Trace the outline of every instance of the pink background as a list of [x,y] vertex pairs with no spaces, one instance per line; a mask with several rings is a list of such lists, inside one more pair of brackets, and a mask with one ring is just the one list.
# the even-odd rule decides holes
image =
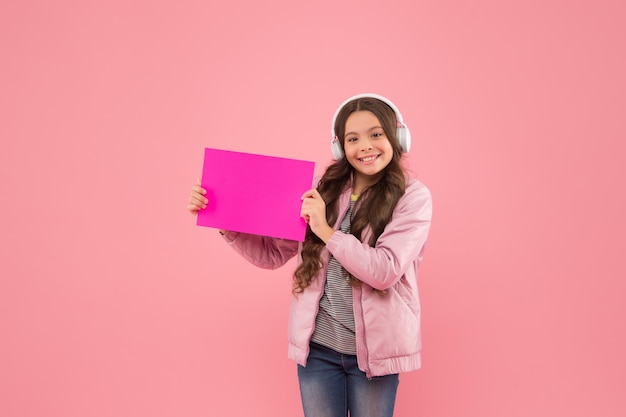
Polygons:
[[371,90],[394,99],[414,135],[408,163],[434,194],[435,217],[421,274],[424,326],[423,370],[402,375],[396,413],[397,417],[626,416],[626,294],[624,165],[626,130],[624,5],[620,0],[430,1],[163,1],[38,1],[3,2],[0,8],[0,196],[0,416],[301,416],[295,365],[286,359],[286,327],[293,262],[274,272],[251,267],[222,242],[216,230],[199,227],[185,209],[191,185],[200,174],[204,146],[316,161],[319,171],[330,162],[330,120],[338,104],[350,95]]

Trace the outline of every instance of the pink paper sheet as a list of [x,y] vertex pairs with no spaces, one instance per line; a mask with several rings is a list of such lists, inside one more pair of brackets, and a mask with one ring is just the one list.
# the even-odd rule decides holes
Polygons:
[[201,184],[207,191],[208,204],[206,209],[199,211],[196,225],[261,235],[303,241],[306,229],[306,222],[300,216],[302,194],[313,186],[314,162],[206,148],[205,153]]

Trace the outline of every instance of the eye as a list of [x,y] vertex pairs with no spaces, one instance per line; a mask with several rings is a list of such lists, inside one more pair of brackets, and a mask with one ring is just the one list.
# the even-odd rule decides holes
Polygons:
[[357,138],[353,136],[346,138],[346,141],[349,142],[356,142],[357,140]]
[[384,133],[382,132],[376,132],[371,135],[375,138],[378,138],[384,136]]

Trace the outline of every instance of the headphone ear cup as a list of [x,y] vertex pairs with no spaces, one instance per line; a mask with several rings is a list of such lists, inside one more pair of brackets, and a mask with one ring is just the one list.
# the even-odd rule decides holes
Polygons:
[[338,139],[336,137],[331,143],[331,149],[333,156],[334,160],[338,160],[342,158],[344,154],[343,149],[342,149]]
[[411,135],[409,130],[408,127],[404,126],[400,126],[399,128],[398,126],[396,133],[399,143],[401,147],[404,152],[409,152],[411,145]]

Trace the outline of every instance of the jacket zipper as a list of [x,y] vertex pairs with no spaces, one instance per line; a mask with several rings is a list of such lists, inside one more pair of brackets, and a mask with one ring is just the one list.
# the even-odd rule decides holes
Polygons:
[[[362,307],[362,289],[353,286],[353,303],[354,308],[355,320],[358,318],[360,322],[361,335],[357,335],[357,363],[362,366],[368,380],[372,379],[369,366],[368,350],[365,341],[366,338],[364,321]],[[358,298],[358,302],[354,302]],[[358,297],[354,296],[358,294]]]

